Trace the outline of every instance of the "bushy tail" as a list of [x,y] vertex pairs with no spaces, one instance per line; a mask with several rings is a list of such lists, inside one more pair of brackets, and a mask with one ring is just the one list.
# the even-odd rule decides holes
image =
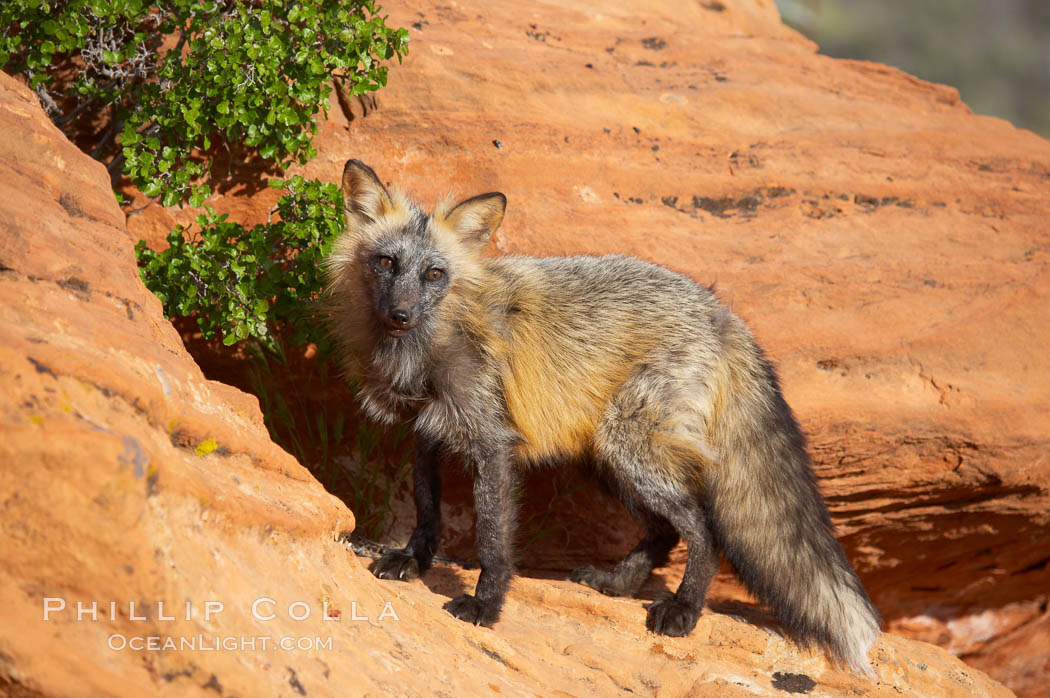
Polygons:
[[721,441],[720,464],[712,470],[708,484],[709,509],[715,540],[749,590],[772,609],[789,636],[801,645],[817,644],[855,671],[873,675],[866,654],[879,635],[879,616],[834,535],[828,511],[813,474],[803,436],[788,405],[783,401],[773,369],[760,355],[746,367],[746,375],[727,376],[737,389],[727,391],[716,429]]

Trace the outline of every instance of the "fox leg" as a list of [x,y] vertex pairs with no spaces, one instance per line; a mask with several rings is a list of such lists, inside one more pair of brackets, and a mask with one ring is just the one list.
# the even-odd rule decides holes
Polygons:
[[485,457],[469,459],[474,463],[474,499],[476,515],[476,543],[481,569],[474,595],[463,594],[447,602],[444,607],[456,618],[479,625],[490,625],[498,619],[513,570],[512,550],[517,518],[517,503],[515,493],[517,478],[509,444],[492,449],[483,449]]
[[[678,483],[661,479],[651,462],[640,462],[627,457],[615,467],[623,481],[624,498],[635,508],[645,508],[664,520],[674,537],[666,534],[661,543],[676,542],[679,535],[688,544],[688,559],[682,581],[674,594],[657,600],[649,605],[646,622],[647,629],[658,634],[674,636],[686,636],[692,631],[700,615],[709,585],[719,568],[717,549],[698,495],[682,488]],[[624,562],[632,558],[633,552]]]
[[416,526],[405,549],[385,553],[375,564],[372,570],[375,576],[384,579],[410,580],[418,577],[430,567],[439,543],[441,530],[441,515],[440,508],[441,486],[440,453],[436,444],[417,433],[415,462],[413,470],[414,494],[417,517]]
[[634,549],[610,571],[602,571],[590,566],[581,567],[574,570],[571,577],[572,581],[585,585],[610,596],[629,596],[634,594],[645,581],[653,569],[666,563],[670,551],[679,540],[679,535],[667,520],[657,515],[646,512],[641,518],[646,527],[646,534]]
[[655,633],[673,636],[686,636],[692,631],[700,615],[709,585],[719,568],[717,553],[711,532],[701,513],[697,510],[679,512],[682,516],[676,516],[676,525],[688,544],[688,559],[683,579],[674,595],[656,600],[649,606],[646,621],[646,628]]
[[[639,575],[642,583],[652,568],[644,556],[663,551],[661,564],[680,535],[688,544],[688,560],[683,578],[676,592],[649,605],[646,622],[647,629],[658,634],[674,636],[686,636],[692,631],[700,615],[709,585],[719,568],[717,552],[704,510],[699,503],[699,496],[681,488],[678,484],[661,478],[650,462],[641,462],[623,453],[619,462],[611,461],[612,469],[620,480],[624,499],[632,508],[649,510],[656,521],[663,521],[666,527],[655,532],[652,528],[644,541],[610,573],[593,574],[576,572],[574,578],[605,593],[605,589],[589,582],[618,582],[617,571],[622,567]],[[640,552],[654,532],[658,534],[644,553]]]
[[719,567],[717,553],[704,506],[702,469],[708,466],[702,443],[693,444],[700,434],[692,425],[702,423],[702,419],[693,419],[694,399],[682,400],[681,388],[688,383],[645,365],[629,379],[613,397],[595,432],[595,451],[603,466],[604,476],[612,480],[629,507],[650,512],[666,521],[688,545],[689,556],[683,580],[674,595],[653,602],[648,609],[646,627],[656,633],[675,636],[689,635],[699,618],[708,587]]

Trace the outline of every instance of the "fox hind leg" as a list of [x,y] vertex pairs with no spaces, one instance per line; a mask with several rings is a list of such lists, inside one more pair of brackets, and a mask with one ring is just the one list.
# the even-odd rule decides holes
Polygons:
[[[700,616],[708,588],[719,567],[717,551],[707,517],[697,495],[671,496],[652,486],[651,481],[641,478],[631,484],[634,491],[630,495],[642,506],[655,512],[673,534],[663,534],[662,544],[673,541],[664,553],[662,563],[670,549],[680,536],[688,544],[688,559],[682,580],[674,594],[655,600],[648,608],[646,623],[647,629],[658,634],[673,636],[686,636],[692,631]],[[629,473],[645,472],[629,466],[623,469]],[[633,550],[624,563],[631,561],[635,554]],[[642,582],[653,567],[649,567],[641,578]]]
[[654,601],[649,607],[646,622],[647,629],[656,633],[672,636],[686,636],[692,631],[700,615],[709,585],[719,568],[717,554],[710,530],[702,516],[695,516],[698,512],[682,512],[685,516],[679,518],[688,547],[689,555],[683,579],[674,595]]
[[612,596],[629,596],[634,594],[646,580],[653,569],[666,563],[670,551],[679,540],[679,535],[667,520],[662,517],[647,512],[641,517],[646,527],[646,534],[634,549],[610,571],[602,571],[590,566],[581,567],[573,571],[571,580]]
[[[603,466],[603,475],[615,484],[625,502],[636,511],[647,511],[664,520],[688,544],[689,556],[682,582],[673,595],[656,601],[649,606],[646,627],[655,633],[676,636],[689,635],[699,618],[709,585],[719,567],[716,547],[704,505],[702,469],[709,465],[701,444],[690,446],[690,439],[699,438],[697,429],[687,429],[696,401],[682,398],[681,390],[688,380],[677,380],[666,372],[645,365],[629,379],[613,397],[595,433],[595,451]],[[633,552],[625,561],[632,560]]]
[[672,636],[686,636],[692,631],[701,613],[708,588],[719,567],[717,551],[712,533],[697,494],[667,492],[665,487],[653,487],[653,481],[643,477],[631,480],[631,475],[645,473],[637,462],[623,462],[613,467],[623,476],[624,498],[636,509],[646,508],[652,512],[651,520],[662,522],[657,529],[650,528],[644,540],[613,571],[603,573],[588,567],[575,571],[572,579],[603,592],[623,595],[620,590],[633,592],[646,578],[656,564],[662,564],[680,536],[688,544],[688,559],[682,581],[674,594],[654,601],[648,608],[646,626],[651,632]]

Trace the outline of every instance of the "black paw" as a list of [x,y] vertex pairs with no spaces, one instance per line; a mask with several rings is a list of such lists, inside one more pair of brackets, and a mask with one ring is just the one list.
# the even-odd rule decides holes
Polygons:
[[630,595],[630,591],[623,586],[613,573],[599,570],[591,566],[584,566],[574,570],[570,577],[571,581],[584,585],[610,596],[623,596]]
[[499,614],[499,608],[493,605],[482,602],[472,595],[466,594],[454,598],[444,604],[444,608],[458,619],[478,625],[490,626],[498,620]]
[[646,623],[646,628],[654,633],[671,636],[680,637],[687,636],[694,628],[700,615],[700,610],[679,601],[672,596],[654,601],[648,608]]
[[381,579],[393,579],[407,581],[418,578],[420,574],[419,564],[415,557],[403,551],[392,551],[385,554],[374,563],[372,571],[375,576]]

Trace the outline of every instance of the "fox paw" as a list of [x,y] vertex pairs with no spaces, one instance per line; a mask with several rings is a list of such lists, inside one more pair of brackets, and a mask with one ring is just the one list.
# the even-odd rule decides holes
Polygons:
[[686,604],[672,596],[657,600],[649,604],[646,622],[646,628],[654,633],[677,637],[687,636],[694,628],[700,615],[700,610]]
[[450,600],[444,604],[444,608],[458,619],[478,625],[490,626],[498,620],[499,614],[499,608],[478,600],[475,596],[464,594]]
[[627,596],[631,594],[631,590],[625,588],[619,579],[612,573],[599,570],[591,566],[584,566],[574,570],[570,576],[571,581],[587,586],[609,596]]
[[386,553],[375,562],[372,568],[373,575],[381,579],[392,579],[406,581],[418,578],[420,574],[419,564],[415,557],[403,551],[398,550]]

